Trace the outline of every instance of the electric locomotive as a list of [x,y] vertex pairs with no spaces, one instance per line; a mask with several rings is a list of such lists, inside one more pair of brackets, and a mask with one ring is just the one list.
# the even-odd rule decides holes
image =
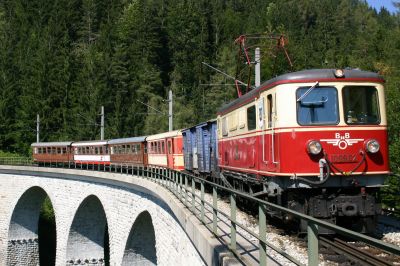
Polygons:
[[[316,69],[285,74],[270,80],[220,109],[217,116],[218,132],[218,163],[221,179],[254,195],[264,197],[271,201],[294,210],[341,225],[349,226],[360,232],[371,232],[375,226],[376,214],[380,212],[380,206],[376,201],[374,194],[383,186],[385,177],[389,174],[387,132],[384,92],[384,79],[375,73],[352,69],[339,70],[329,69]],[[292,221],[292,217],[285,215],[284,220],[288,222]]]

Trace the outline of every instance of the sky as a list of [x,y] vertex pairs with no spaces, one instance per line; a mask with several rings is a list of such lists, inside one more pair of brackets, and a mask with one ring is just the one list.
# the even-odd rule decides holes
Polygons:
[[367,0],[368,3],[373,7],[379,11],[382,6],[383,6],[387,9],[392,13],[396,12],[396,8],[392,5],[393,0]]

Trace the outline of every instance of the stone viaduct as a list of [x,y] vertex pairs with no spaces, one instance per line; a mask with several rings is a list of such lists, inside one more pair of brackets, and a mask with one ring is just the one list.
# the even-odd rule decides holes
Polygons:
[[171,193],[161,186],[148,180],[127,175],[67,169],[54,169],[31,167],[0,166],[0,265],[39,265],[39,241],[48,241],[40,238],[38,223],[42,205],[45,200],[52,206],[55,216],[55,230],[56,240],[53,246],[55,257],[55,265],[197,265],[218,265],[221,257],[216,251],[222,246],[180,202]]

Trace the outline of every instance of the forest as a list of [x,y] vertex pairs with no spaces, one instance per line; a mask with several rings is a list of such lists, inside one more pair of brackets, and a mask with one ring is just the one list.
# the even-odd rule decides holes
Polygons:
[[[237,97],[232,81],[204,66],[201,62],[207,62],[234,76],[237,66],[237,46],[233,41],[242,34],[286,35],[286,48],[293,63],[291,68],[283,55],[270,53],[262,58],[262,77],[264,81],[286,72],[314,68],[358,68],[380,73],[386,80],[386,95],[389,130],[391,169],[394,173],[400,173],[400,20],[400,3],[396,1],[397,13],[392,15],[387,9],[374,10],[363,0],[116,0],[1,0],[0,5],[0,150],[28,156],[30,144],[36,140],[36,113],[41,117],[41,141],[83,140],[100,139],[100,107],[105,107],[105,138],[137,136],[168,130],[168,117],[146,106],[151,106],[164,113],[168,113],[167,92],[172,89],[174,96],[174,128],[182,128],[215,117],[216,111],[221,105]],[[385,203],[400,210],[400,180],[394,177],[389,179]]]

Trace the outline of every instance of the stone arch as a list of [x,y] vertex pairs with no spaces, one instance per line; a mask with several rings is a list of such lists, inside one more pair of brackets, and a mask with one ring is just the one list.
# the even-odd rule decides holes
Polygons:
[[[39,249],[40,238],[39,231],[39,220],[43,204],[47,198],[52,209],[52,204],[46,192],[41,188],[37,186],[33,186],[25,191],[18,200],[13,211],[10,223],[8,235],[7,260],[7,265],[38,265],[41,263]],[[53,243],[45,246],[53,250],[44,250],[40,253],[48,253],[54,255],[56,247],[55,238]]]
[[151,216],[148,211],[144,211],[138,215],[132,227],[125,247],[123,259],[122,264],[123,266],[134,265],[157,265],[156,245],[154,228]]
[[67,265],[86,264],[105,265],[106,261],[109,257],[108,240],[108,229],[106,215],[103,206],[98,197],[91,195],[83,200],[76,212],[69,232],[67,247]]

